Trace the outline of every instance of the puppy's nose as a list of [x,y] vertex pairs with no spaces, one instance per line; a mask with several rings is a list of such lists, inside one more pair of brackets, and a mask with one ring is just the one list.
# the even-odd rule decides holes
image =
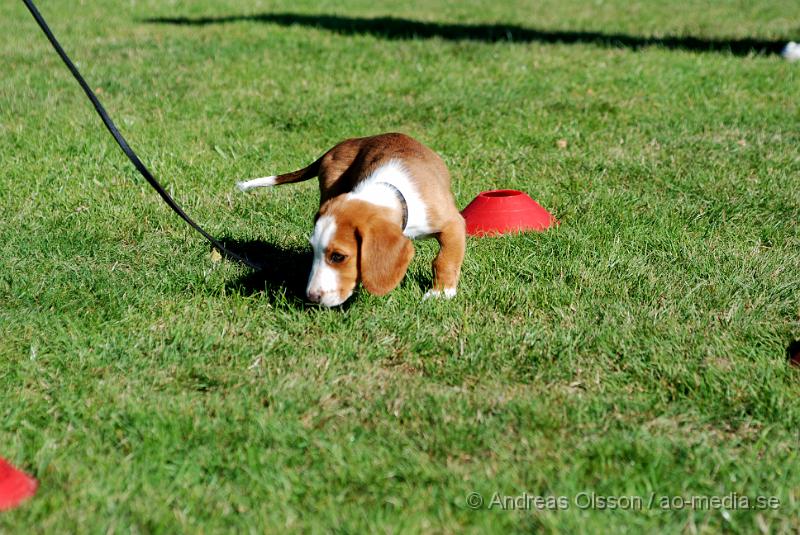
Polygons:
[[308,290],[307,292],[307,296],[309,300],[316,303],[320,302],[320,301],[322,297],[322,292],[318,290]]

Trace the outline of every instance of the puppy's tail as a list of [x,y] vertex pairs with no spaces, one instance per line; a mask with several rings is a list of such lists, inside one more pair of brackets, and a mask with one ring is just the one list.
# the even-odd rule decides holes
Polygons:
[[267,187],[284,184],[304,181],[318,176],[322,157],[308,166],[304,168],[288,173],[275,176],[264,177],[240,182],[237,182],[237,187],[241,192],[260,187]]

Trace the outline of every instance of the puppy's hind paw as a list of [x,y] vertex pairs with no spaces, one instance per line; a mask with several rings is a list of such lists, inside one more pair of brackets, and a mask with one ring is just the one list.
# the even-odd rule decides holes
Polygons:
[[455,297],[457,293],[456,288],[446,288],[443,290],[436,290],[432,289],[425,293],[423,297],[423,301],[427,300],[431,298],[438,298],[451,299]]

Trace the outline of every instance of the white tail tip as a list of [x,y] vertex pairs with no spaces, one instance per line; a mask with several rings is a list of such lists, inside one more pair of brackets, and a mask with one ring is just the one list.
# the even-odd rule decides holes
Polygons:
[[253,179],[247,181],[237,182],[236,187],[241,191],[247,191],[253,188],[274,186],[276,183],[276,176],[268,176],[270,177],[265,177]]

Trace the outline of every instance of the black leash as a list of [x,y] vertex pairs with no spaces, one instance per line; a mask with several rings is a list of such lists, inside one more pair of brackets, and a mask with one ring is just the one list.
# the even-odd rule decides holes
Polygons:
[[31,0],[22,0],[62,60],[80,85],[84,92],[91,102],[106,127],[122,150],[139,172],[156,191],[171,209],[175,212],[194,229],[204,237],[223,254],[255,269],[261,269],[261,266],[243,256],[228,249],[220,242],[209,234],[186,214],[154,177],[129,145],[105,110],[97,97],[66,53],[51,31],[45,20]]

